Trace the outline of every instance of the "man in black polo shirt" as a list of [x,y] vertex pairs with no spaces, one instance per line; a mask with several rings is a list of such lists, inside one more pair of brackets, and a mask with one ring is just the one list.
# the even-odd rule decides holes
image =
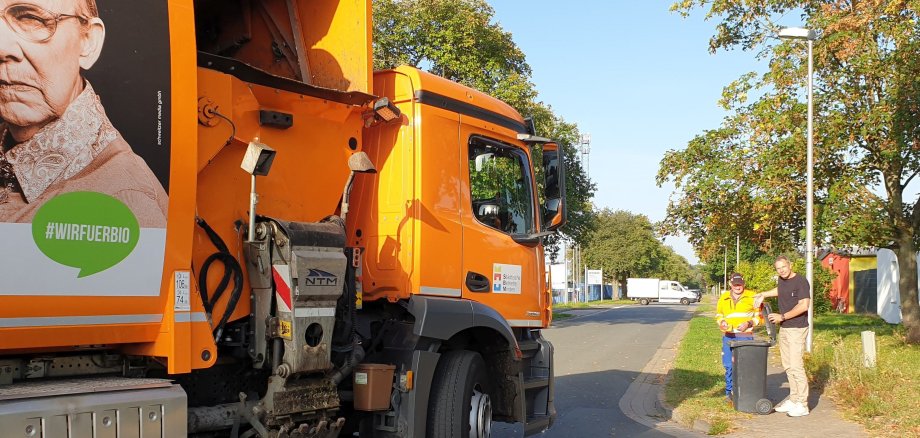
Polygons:
[[782,363],[787,375],[790,387],[790,395],[786,400],[775,407],[775,411],[783,412],[792,417],[809,415],[808,400],[808,385],[803,359],[809,323],[807,314],[811,297],[809,283],[805,278],[793,272],[789,259],[784,256],[778,256],[774,265],[779,278],[777,288],[755,295],[755,306],[760,304],[766,297],[778,297],[779,313],[772,313],[767,317],[775,324],[780,325],[779,342]]

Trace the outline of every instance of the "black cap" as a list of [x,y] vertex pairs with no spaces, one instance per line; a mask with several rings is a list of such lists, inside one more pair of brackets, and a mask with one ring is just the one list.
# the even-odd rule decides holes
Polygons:
[[730,277],[730,284],[735,285],[744,285],[745,281],[742,275],[738,273],[733,273]]

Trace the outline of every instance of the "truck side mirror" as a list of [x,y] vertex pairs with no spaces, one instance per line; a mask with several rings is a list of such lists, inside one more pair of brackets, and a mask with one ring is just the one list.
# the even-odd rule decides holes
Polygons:
[[543,215],[543,225],[544,231],[555,231],[562,227],[566,222],[565,185],[565,168],[562,149],[557,143],[547,142],[543,146],[544,194],[544,202],[542,207]]

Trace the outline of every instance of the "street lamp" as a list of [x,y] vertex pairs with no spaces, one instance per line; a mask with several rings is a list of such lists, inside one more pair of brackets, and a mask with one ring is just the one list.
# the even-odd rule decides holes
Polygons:
[[806,277],[810,286],[811,298],[808,313],[809,328],[807,333],[806,348],[809,353],[812,349],[813,311],[814,292],[813,277],[813,259],[814,255],[813,240],[814,233],[813,226],[813,169],[814,165],[813,142],[813,42],[817,37],[816,31],[805,28],[791,27],[781,29],[778,34],[779,39],[803,40],[807,41],[808,55],[807,117],[807,190],[806,217]]

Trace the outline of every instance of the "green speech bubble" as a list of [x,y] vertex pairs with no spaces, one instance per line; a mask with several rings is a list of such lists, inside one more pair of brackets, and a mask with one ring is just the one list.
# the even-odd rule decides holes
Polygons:
[[55,197],[45,203],[37,212],[32,222],[33,239],[41,252],[51,259],[63,265],[80,268],[78,279],[106,270],[119,263],[131,253],[138,241],[140,228],[136,217],[126,205],[117,199],[105,194],[94,192],[70,192]]

